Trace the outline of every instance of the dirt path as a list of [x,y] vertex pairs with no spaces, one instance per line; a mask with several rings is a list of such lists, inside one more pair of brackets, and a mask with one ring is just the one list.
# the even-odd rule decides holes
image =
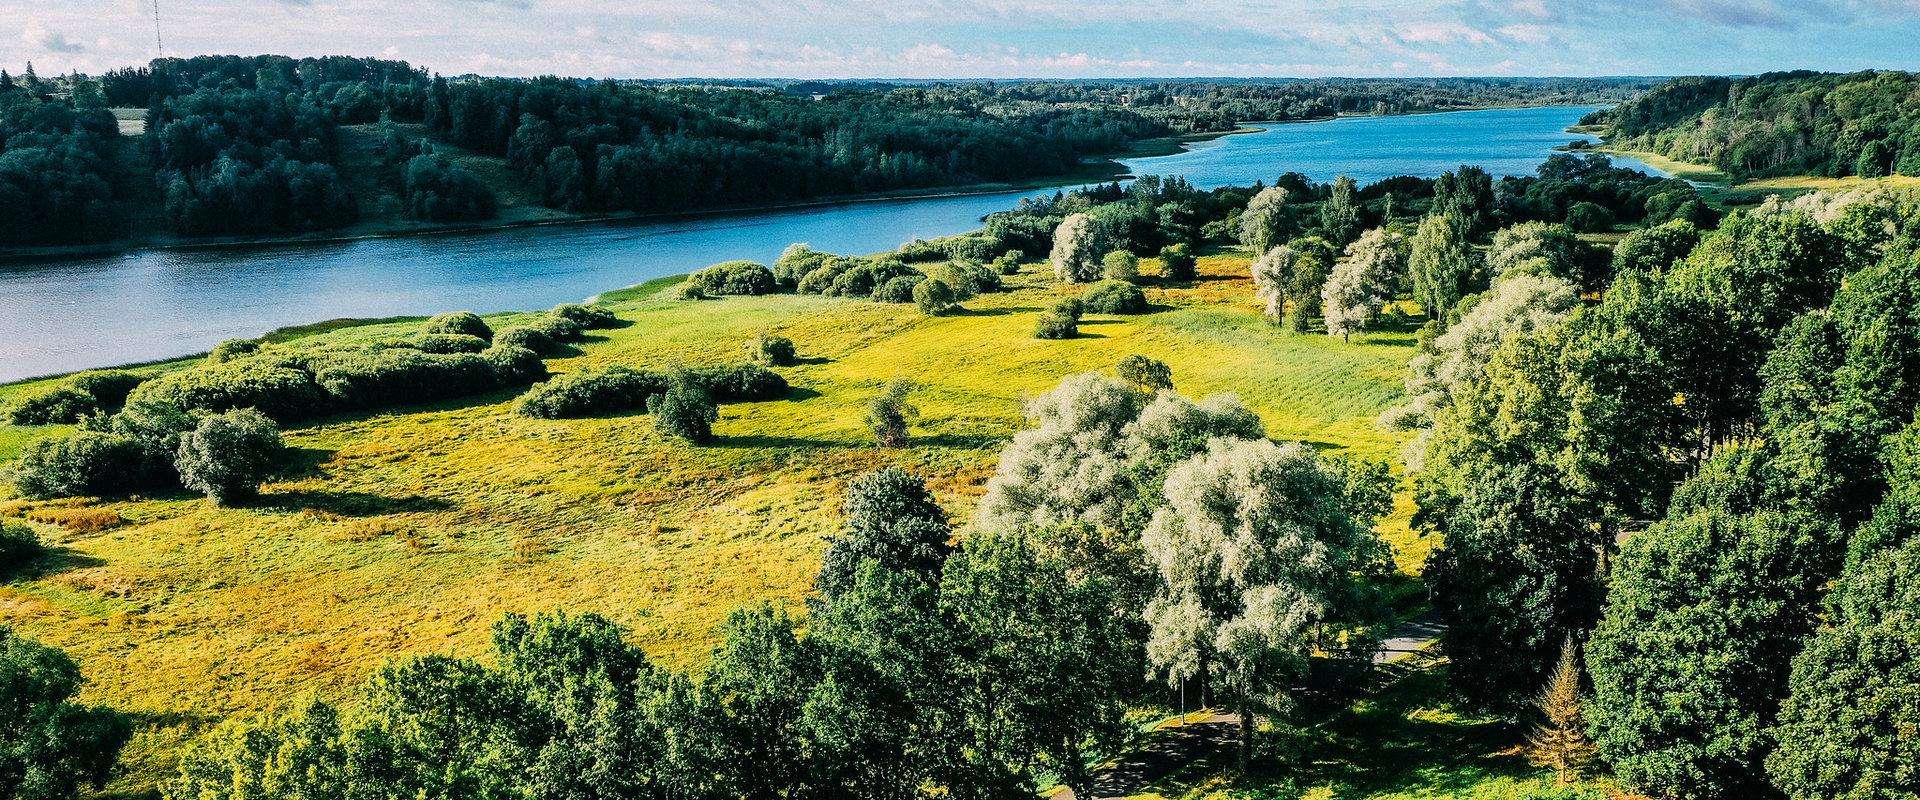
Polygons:
[[[1238,715],[1221,713],[1186,725],[1165,727],[1153,733],[1148,744],[1098,771],[1087,800],[1115,800],[1138,794],[1159,780],[1204,757],[1233,748],[1239,719]],[[1397,625],[1382,642],[1371,660],[1377,667],[1395,663],[1431,646],[1445,630],[1432,611]],[[1071,790],[1055,793],[1048,800],[1079,800]]]

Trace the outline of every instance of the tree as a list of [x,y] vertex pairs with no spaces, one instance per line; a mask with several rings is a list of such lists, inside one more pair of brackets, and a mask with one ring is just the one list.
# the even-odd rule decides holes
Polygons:
[[750,361],[767,366],[790,366],[794,364],[796,355],[794,344],[790,338],[762,331],[747,343],[746,347]]
[[1770,511],[1738,517],[1710,508],[1659,523],[1628,541],[1613,571],[1613,584],[1603,616],[1589,643],[1587,661],[1595,692],[1586,717],[1601,754],[1627,784],[1680,797],[1760,796],[1768,791],[1763,761],[1773,745],[1766,732],[1787,692],[1790,663],[1811,628],[1832,547],[1830,531]]
[[908,401],[908,396],[915,387],[910,381],[896,379],[885,386],[882,393],[869,402],[865,421],[875,435],[881,448],[897,448],[906,446],[909,440],[908,427],[918,416],[918,410]]
[[1603,277],[1592,274],[1588,267],[1591,257],[1592,248],[1576,236],[1568,226],[1538,222],[1528,222],[1505,228],[1495,234],[1486,261],[1488,272],[1496,279],[1517,271],[1535,271],[1566,280],[1586,289],[1597,289],[1603,285]]
[[859,477],[848,485],[843,511],[846,520],[840,534],[829,538],[815,586],[829,600],[850,589],[862,564],[871,560],[890,573],[913,576],[930,585],[935,583],[951,549],[952,529],[946,514],[929,493],[923,480],[895,466]]
[[1465,223],[1465,235],[1470,238],[1481,235],[1490,228],[1490,218],[1494,203],[1494,190],[1491,175],[1479,167],[1463,166],[1457,170],[1443,173],[1434,183],[1433,213],[1450,216]]
[[707,721],[690,732],[697,736],[683,745],[701,749],[701,757],[720,768],[712,783],[717,796],[762,800],[803,796],[812,788],[814,767],[810,762],[805,710],[809,698],[820,679],[819,651],[795,634],[791,616],[766,604],[732,613],[718,631],[721,640],[697,689],[697,713]]
[[1139,276],[1139,259],[1132,252],[1124,250],[1116,250],[1107,254],[1102,261],[1104,278],[1108,280],[1130,282],[1136,280]]
[[929,278],[918,283],[913,287],[912,296],[920,313],[929,316],[940,316],[951,312],[957,305],[957,295],[953,288],[943,280]]
[[1573,636],[1569,634],[1563,646],[1561,658],[1537,704],[1543,720],[1528,737],[1529,760],[1537,766],[1554,770],[1559,783],[1565,784],[1575,777],[1593,755],[1594,746],[1585,734],[1581,711],[1581,672],[1577,655],[1578,650]]
[[1626,236],[1614,249],[1613,268],[1616,273],[1632,270],[1655,274],[1660,274],[1692,252],[1700,240],[1700,231],[1693,223],[1683,220],[1677,220],[1657,226],[1639,229]]
[[65,653],[14,633],[10,627],[0,625],[0,796],[25,800],[67,800],[78,796],[81,785],[103,788],[133,730],[126,716],[107,708],[80,705],[70,701],[84,682],[79,668]]
[[1136,354],[1125,357],[1119,364],[1117,370],[1119,377],[1143,395],[1153,395],[1160,391],[1170,391],[1174,389],[1171,369],[1166,363],[1143,355]]
[[180,436],[175,465],[184,486],[204,493],[217,504],[226,505],[251,497],[285,452],[278,425],[258,411],[250,408],[206,417],[194,429]]
[[1347,249],[1347,258],[1334,267],[1321,293],[1328,333],[1349,340],[1352,332],[1361,331],[1380,313],[1385,303],[1392,298],[1392,287],[1406,268],[1401,249],[1403,241],[1399,234],[1378,228],[1368,232]]
[[1197,276],[1197,261],[1187,243],[1176,243],[1162,248],[1160,255],[1162,262],[1162,278],[1168,281],[1182,282],[1194,280]]
[[1466,238],[1466,221],[1431,215],[1423,220],[1411,242],[1411,254],[1408,260],[1414,299],[1422,305],[1430,319],[1445,322],[1448,313],[1459,300],[1470,292],[1477,270],[1477,256]]
[[1287,309],[1287,302],[1293,276],[1294,263],[1299,257],[1291,247],[1280,245],[1266,251],[1252,262],[1250,268],[1258,299],[1266,305],[1264,313],[1268,321],[1277,324],[1284,319]]
[[1263,189],[1250,200],[1240,218],[1239,238],[1253,253],[1264,253],[1294,236],[1297,231],[1291,208],[1287,205],[1288,191],[1277,186]]
[[[1409,366],[1405,386],[1405,400],[1382,414],[1381,423],[1390,429],[1431,431],[1440,411],[1450,405],[1454,394],[1479,377],[1493,353],[1508,339],[1558,326],[1579,302],[1576,290],[1568,282],[1548,276],[1516,275],[1500,280],[1489,291],[1470,297],[1451,312],[1458,317],[1439,336],[1423,338]],[[1418,472],[1424,464],[1428,433],[1411,440],[1403,452],[1410,470]]]
[[712,424],[719,419],[718,408],[709,394],[688,376],[679,376],[674,380],[666,393],[649,402],[649,411],[653,416],[655,429],[662,434],[677,437],[691,443],[700,444],[712,440]]
[[1567,420],[1557,334],[1513,335],[1493,353],[1481,377],[1455,389],[1451,403],[1438,412],[1424,471],[1416,477],[1417,527],[1445,537],[1429,558],[1427,571],[1436,610],[1450,629],[1443,645],[1455,667],[1448,672],[1455,689],[1473,706],[1509,713],[1523,708],[1534,699],[1529,688],[1545,684],[1567,632],[1589,629],[1599,612],[1598,558],[1606,536],[1594,523],[1598,515],[1561,466]]
[[1319,211],[1319,228],[1322,236],[1335,245],[1342,247],[1356,239],[1362,231],[1356,182],[1350,176],[1342,175],[1337,177],[1332,185],[1329,199],[1322,204]]
[[1920,586],[1920,536],[1876,553],[1849,570],[1828,602],[1835,611],[1830,624],[1815,635],[1793,663],[1790,684],[1772,736],[1778,743],[1765,762],[1774,784],[1792,800],[1826,800],[1830,798],[1899,798],[1920,795],[1920,739],[1911,734],[1920,722]]
[[1002,740],[1001,747],[1033,754],[1070,789],[1083,792],[1091,787],[1090,753],[1108,753],[1125,739],[1127,700],[1142,674],[1142,653],[1128,617],[1115,613],[1114,588],[1102,575],[1075,575],[1067,562],[1038,550],[1026,536],[982,531],[968,538],[962,550],[949,562],[942,585],[940,609],[954,621],[961,658],[955,664],[993,712],[971,720],[972,727]]
[[1306,333],[1312,318],[1322,315],[1322,291],[1339,251],[1332,243],[1320,237],[1303,237],[1290,242],[1286,245],[1296,253],[1289,280],[1285,288],[1288,310],[1284,322],[1287,328],[1296,333]]
[[1056,278],[1063,283],[1087,283],[1100,279],[1103,269],[1100,255],[1112,249],[1102,232],[1091,216],[1085,213],[1076,213],[1066,217],[1055,230],[1051,258]]
[[1155,670],[1175,682],[1206,674],[1240,713],[1239,765],[1244,772],[1251,756],[1255,711],[1284,714],[1290,706],[1289,688],[1305,673],[1310,655],[1316,648],[1337,646],[1341,635],[1377,620],[1381,607],[1361,578],[1385,569],[1388,550],[1370,529],[1371,519],[1357,519],[1347,501],[1344,480],[1327,469],[1307,445],[1215,440],[1205,453],[1174,468],[1165,481],[1166,506],[1156,511],[1141,541],[1160,581],[1145,614],[1150,630],[1146,657]]

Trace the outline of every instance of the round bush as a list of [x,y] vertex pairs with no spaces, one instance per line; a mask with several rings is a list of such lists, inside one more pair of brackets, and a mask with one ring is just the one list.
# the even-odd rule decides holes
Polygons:
[[707,367],[690,371],[685,377],[712,397],[722,401],[755,401],[776,399],[784,396],[791,390],[788,382],[778,373],[757,364],[743,363],[734,365]]
[[718,409],[711,397],[692,381],[677,380],[666,393],[650,403],[649,410],[653,417],[656,430],[665,435],[674,436],[696,444],[712,440],[712,424],[718,420]]
[[559,344],[546,333],[536,328],[527,326],[516,326],[501,330],[495,334],[495,342],[500,345],[520,347],[544,356],[551,355],[557,351]]
[[796,351],[792,340],[783,336],[762,332],[746,344],[750,359],[753,363],[769,366],[789,366],[795,363]]
[[39,499],[115,494],[133,488],[143,471],[142,449],[135,439],[117,434],[94,431],[80,431],[72,435],[39,440],[30,444],[12,468],[12,476],[16,489],[22,496]]
[[278,426],[270,419],[252,408],[206,417],[194,429],[181,436],[175,463],[184,486],[203,493],[218,504],[225,505],[252,496],[286,450]]
[[598,306],[579,304],[561,304],[550,311],[553,316],[569,320],[588,330],[611,328],[619,325],[619,319],[611,310]]
[[1131,252],[1124,250],[1116,250],[1105,255],[1102,261],[1103,275],[1107,280],[1116,281],[1132,281],[1138,277],[1138,257]]
[[922,314],[933,316],[943,315],[954,309],[958,299],[954,290],[944,281],[936,279],[928,279],[915,286],[913,293],[915,303]]
[[1146,312],[1149,308],[1144,294],[1137,286],[1117,280],[1101,281],[1084,294],[1085,307],[1088,312],[1104,314],[1137,314]]
[[903,275],[895,277],[882,284],[874,290],[872,297],[875,301],[887,303],[908,303],[913,302],[913,292],[915,287],[926,279],[920,275],[907,276]]
[[993,260],[990,265],[997,273],[1004,276],[1018,274],[1023,255],[1018,251],[1008,251]]
[[476,313],[463,311],[446,314],[434,317],[428,321],[425,332],[429,334],[454,334],[472,336],[485,340],[491,340],[493,331]]
[[288,421],[309,417],[324,410],[330,404],[327,395],[316,382],[314,375],[302,369],[274,364],[265,359],[248,359],[222,364],[201,366],[166,375],[144,383],[129,396],[129,404],[144,400],[177,407],[182,410],[218,413],[243,408],[255,408],[277,420]]
[[0,522],[0,576],[10,576],[40,556],[45,551],[38,537],[32,529],[24,525]]
[[1035,338],[1054,340],[1068,339],[1077,335],[1077,318],[1050,310],[1039,317],[1034,334]]
[[695,273],[690,279],[690,283],[708,295],[716,296],[737,295],[762,295],[774,292],[778,285],[770,268],[762,264],[749,261],[732,261],[714,265]]
[[93,395],[67,384],[58,384],[20,397],[8,406],[6,413],[9,422],[15,425],[73,424],[83,416],[99,410],[99,403]]
[[584,338],[584,328],[578,323],[563,317],[548,315],[535,320],[527,326],[543,334],[556,343],[575,342]]
[[1161,248],[1160,255],[1162,262],[1162,277],[1170,281],[1191,281],[1197,277],[1197,262],[1189,245],[1180,243]]
[[224,363],[257,353],[260,349],[260,345],[257,341],[241,339],[229,339],[219,343],[209,352],[208,359],[211,363]]

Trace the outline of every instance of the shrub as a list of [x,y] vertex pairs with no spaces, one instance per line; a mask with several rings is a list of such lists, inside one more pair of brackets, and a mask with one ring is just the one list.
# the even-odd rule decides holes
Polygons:
[[757,364],[743,363],[734,365],[704,367],[689,371],[685,377],[714,398],[723,401],[755,401],[776,399],[784,396],[791,390],[788,382],[778,373]]
[[767,266],[752,261],[731,261],[713,265],[693,274],[689,283],[706,294],[713,296],[742,295],[762,295],[774,292],[778,288],[773,273]]
[[497,386],[525,385],[545,378],[548,374],[545,364],[537,354],[527,348],[509,345],[497,345],[480,354],[492,368]]
[[19,398],[7,408],[6,415],[11,424],[22,425],[73,424],[88,415],[106,412],[124,405],[128,394],[145,379],[129,371],[85,371],[59,383]]
[[1171,281],[1191,281],[1197,277],[1197,261],[1189,245],[1182,243],[1165,246],[1160,252],[1162,263],[1162,278]]
[[619,318],[609,309],[599,306],[580,304],[561,304],[550,311],[552,316],[572,321],[585,330],[603,329],[617,327],[620,323]]
[[83,430],[67,436],[38,440],[29,445],[12,468],[12,476],[16,489],[22,496],[39,499],[116,494],[135,487],[143,471],[143,454],[139,443],[129,437],[104,432]]
[[1136,286],[1119,280],[1107,280],[1094,285],[1084,295],[1085,309],[1091,313],[1112,314],[1137,314],[1147,312],[1148,306],[1144,293]]
[[491,340],[493,331],[478,315],[472,312],[463,311],[436,316],[428,321],[425,332],[431,334],[457,334],[477,337],[484,340]]
[[489,346],[488,340],[475,336],[459,334],[422,334],[411,338],[394,342],[396,346],[432,354],[476,353],[486,350]]
[[259,352],[260,344],[254,340],[236,339],[229,339],[219,343],[209,352],[207,360],[212,363],[224,363],[242,358]]
[[546,315],[530,323],[526,326],[545,335],[555,343],[577,342],[584,338],[584,328],[578,323],[563,317]]
[[875,301],[889,303],[908,303],[913,302],[913,291],[917,285],[927,279],[922,275],[904,275],[892,278],[874,290],[872,297]]
[[1022,254],[1018,251],[1008,251],[993,260],[990,265],[1001,276],[1018,274],[1022,259]]
[[718,410],[712,398],[693,380],[684,377],[675,381],[666,393],[650,403],[649,409],[653,416],[656,430],[665,435],[674,436],[696,444],[708,442],[712,437],[712,424],[718,420]]
[[914,387],[909,381],[895,380],[888,383],[884,390],[869,403],[865,421],[876,437],[879,446],[883,448],[897,448],[906,446],[908,442],[908,426],[918,415],[917,409],[909,403],[908,396]]
[[1002,282],[998,273],[974,263],[955,262],[936,266],[928,271],[928,276],[946,283],[955,291],[958,299],[963,301],[982,294],[997,292],[1002,289]]
[[928,279],[915,286],[913,293],[915,303],[922,314],[933,316],[942,315],[952,310],[957,302],[957,296],[953,289],[945,282],[937,279]]
[[843,297],[870,297],[876,288],[898,277],[922,275],[919,271],[895,259],[874,260],[860,260],[837,274],[822,293],[830,296]]
[[44,549],[38,537],[29,526],[0,522],[0,576],[10,576],[41,555]]
[[69,379],[69,383],[74,387],[93,396],[102,410],[122,407],[132,391],[147,380],[145,376],[122,370],[103,370],[78,373]]
[[277,420],[285,422],[309,417],[323,410],[328,402],[327,394],[307,371],[277,364],[260,358],[198,367],[166,375],[144,383],[129,396],[129,404],[146,401],[190,411],[220,413],[241,408],[255,408]]
[[796,353],[792,340],[786,337],[768,333],[763,331],[747,343],[746,348],[749,354],[749,362],[766,366],[789,366],[795,363]]
[[982,262],[992,258],[997,251],[1001,249],[999,241],[995,237],[983,235],[963,235],[946,238],[942,243],[945,255],[951,259],[955,259]]
[[701,286],[693,283],[687,283],[682,285],[680,292],[680,296],[682,300],[698,301],[708,299],[709,295]]
[[205,494],[217,504],[226,505],[252,496],[285,450],[278,426],[270,419],[252,408],[206,417],[191,431],[181,436],[175,463],[183,485]]
[[1077,319],[1051,310],[1044,313],[1039,317],[1034,334],[1036,338],[1054,340],[1069,339],[1077,335]]
[[828,261],[838,258],[832,254],[813,249],[805,244],[797,243],[789,246],[775,262],[772,271],[777,282],[786,288],[797,288],[802,278]]
[[504,344],[482,352],[439,355],[399,349],[334,357],[318,365],[313,378],[341,408],[372,408],[437,401],[531,382],[545,375],[544,363],[530,349]]
[[99,410],[98,403],[92,395],[68,384],[57,384],[17,398],[7,409],[7,418],[14,425],[27,425],[71,424],[78,421],[81,417]]
[[1117,370],[1120,378],[1141,393],[1151,395],[1163,390],[1174,390],[1171,369],[1166,363],[1143,355],[1129,355],[1119,363]]
[[524,416],[548,419],[578,418],[600,414],[644,410],[651,397],[661,394],[668,388],[668,380],[657,373],[638,371],[620,365],[600,370],[588,370],[562,375],[535,386],[519,398],[515,405],[516,412]]
[[1138,276],[1138,257],[1126,250],[1118,250],[1108,253],[1103,257],[1102,264],[1103,274],[1106,279],[1112,281],[1134,281]]
[[495,336],[495,341],[498,345],[520,347],[543,356],[550,356],[559,350],[559,344],[552,337],[538,328],[527,326],[515,326],[499,331]]
[[819,261],[817,265],[802,275],[795,288],[798,292],[806,294],[826,294],[841,274],[858,265],[861,260],[835,256],[829,258]]

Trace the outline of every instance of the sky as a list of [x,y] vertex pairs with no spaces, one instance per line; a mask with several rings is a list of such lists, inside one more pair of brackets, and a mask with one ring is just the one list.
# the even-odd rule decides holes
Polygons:
[[892,78],[1026,77],[1604,75],[1744,74],[1783,69],[1920,68],[1920,0],[1077,0],[247,0],[0,0],[0,65],[17,70],[30,60],[41,74],[92,72],[146,62],[156,54],[152,3],[159,2],[167,54],[360,55],[403,59],[445,74],[643,78],[692,77]]

